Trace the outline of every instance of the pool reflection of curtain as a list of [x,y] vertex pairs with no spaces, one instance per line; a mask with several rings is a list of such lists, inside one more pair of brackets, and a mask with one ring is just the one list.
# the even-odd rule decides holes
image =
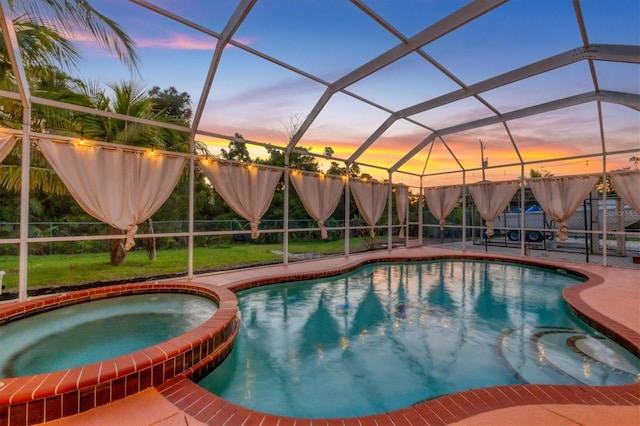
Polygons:
[[282,171],[274,168],[228,162],[216,160],[200,159],[199,164],[216,191],[235,212],[250,222],[252,239],[258,238],[259,234],[258,226],[262,217],[268,209],[274,196],[276,187],[282,175]]
[[482,269],[482,278],[479,283],[480,288],[476,302],[476,311],[478,316],[488,321],[500,321],[505,322],[508,318],[507,305],[504,299],[496,296],[494,294],[493,282],[490,276],[489,269],[489,264],[479,264]]
[[430,306],[439,307],[447,310],[450,306],[454,306],[454,302],[446,286],[446,280],[444,274],[445,263],[441,263],[432,265],[438,269],[438,277],[437,284],[428,290],[427,299]]
[[186,157],[173,155],[167,152],[155,152],[151,154],[140,149],[109,144],[94,143],[77,146],[69,142],[58,142],[42,139],[37,143],[44,156],[79,205],[89,214],[115,228],[126,232],[128,237],[124,247],[128,251],[135,245],[133,240],[138,224],[148,219],[162,206],[174,189],[186,162]]
[[468,188],[472,198],[478,210],[486,225],[486,235],[489,237],[494,235],[493,222],[500,214],[504,210],[515,194],[519,185],[519,181],[511,181],[507,182],[482,182],[470,185]]
[[354,196],[354,200],[359,212],[370,227],[370,236],[374,238],[375,234],[374,226],[380,218],[384,210],[388,195],[388,189],[386,184],[375,182],[350,181],[349,185]]
[[16,140],[15,136],[11,135],[0,135],[0,164],[4,160],[14,147]]
[[403,239],[405,235],[405,226],[403,226],[406,218],[408,206],[408,196],[409,192],[407,187],[403,185],[398,185],[395,187],[396,205],[396,211],[399,222],[400,228],[398,236]]
[[598,176],[569,176],[567,177],[554,177],[529,179],[528,183],[536,199],[546,214],[547,214],[560,225],[557,233],[559,241],[564,241],[568,239],[568,227],[566,222],[576,211],[582,202],[593,188],[598,180]]
[[339,345],[342,337],[340,333],[338,324],[325,305],[324,294],[321,294],[318,301],[316,310],[310,314],[302,328],[302,333],[301,346],[299,350],[300,353],[308,355],[327,348],[332,348]]
[[385,319],[384,309],[375,291],[375,287],[372,283],[368,288],[366,293],[357,307],[350,330],[350,335],[353,336],[358,335],[365,330],[369,330],[378,325]]
[[322,174],[313,174],[295,170],[290,173],[290,177],[294,187],[301,200],[306,211],[313,219],[317,221],[320,228],[321,235],[321,239],[327,239],[328,235],[324,223],[331,215],[335,210],[342,197],[342,195],[345,184],[341,177],[334,177]]
[[460,197],[461,190],[461,186],[452,186],[448,187],[437,187],[425,189],[425,198],[429,209],[431,213],[439,222],[440,230],[444,230],[446,218],[450,215]]
[[635,172],[613,173],[610,176],[613,185],[615,190],[625,203],[627,203],[631,208],[640,213],[640,172],[636,171]]

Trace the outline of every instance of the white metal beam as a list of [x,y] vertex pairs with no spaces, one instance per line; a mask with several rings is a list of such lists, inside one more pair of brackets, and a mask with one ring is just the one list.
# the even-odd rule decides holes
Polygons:
[[614,45],[599,45],[586,48],[582,47],[570,50],[485,80],[469,86],[465,89],[457,90],[398,111],[395,113],[400,117],[406,117],[448,104],[480,93],[500,87],[549,71],[586,59],[635,63],[640,63],[640,46]]
[[196,131],[199,125],[213,82],[219,64],[224,50],[239,27],[254,6],[257,0],[242,0],[227,23],[218,40],[203,88],[193,119],[191,139],[194,139]]

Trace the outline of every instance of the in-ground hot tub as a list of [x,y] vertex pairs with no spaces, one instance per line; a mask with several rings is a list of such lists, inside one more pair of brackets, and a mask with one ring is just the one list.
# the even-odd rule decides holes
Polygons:
[[[197,378],[208,373],[226,357],[232,348],[237,331],[236,298],[230,291],[222,289],[210,290],[196,286],[173,283],[141,283],[113,286],[72,292],[3,306],[0,310],[0,340],[3,324],[14,325],[17,320],[32,321],[34,315],[71,306],[84,310],[88,325],[56,326],[44,325],[41,329],[51,329],[31,338],[30,342],[15,350],[3,350],[5,365],[0,371],[0,424],[34,424],[74,414],[126,397],[179,375]],[[52,348],[51,357],[56,358],[45,362],[47,338],[53,342],[72,338],[73,329],[82,330],[83,335],[104,328],[117,328],[124,316],[134,315],[134,319],[152,326],[178,322],[179,312],[167,316],[167,305],[158,303],[159,310],[156,323],[148,312],[148,306],[138,307],[128,314],[117,309],[111,321],[97,309],[85,309],[91,305],[84,303],[111,298],[157,294],[157,301],[173,294],[181,298],[185,295],[193,295],[193,303],[184,305],[200,310],[211,308],[211,302],[215,302],[210,316],[195,312],[186,324],[198,325],[174,337],[131,352],[126,349],[130,343],[126,335],[117,337],[123,353],[95,362],[81,354],[74,354],[84,342],[69,342],[70,356],[58,356],[62,347]],[[115,336],[107,334],[104,339],[92,339],[99,346]],[[64,311],[55,312],[64,324]],[[116,298],[107,303],[118,307]],[[133,299],[124,297],[123,306]],[[19,373],[12,377],[7,377],[7,373]],[[94,347],[90,352],[102,352]],[[130,338],[136,340],[136,332]],[[70,362],[83,365],[66,364]]]

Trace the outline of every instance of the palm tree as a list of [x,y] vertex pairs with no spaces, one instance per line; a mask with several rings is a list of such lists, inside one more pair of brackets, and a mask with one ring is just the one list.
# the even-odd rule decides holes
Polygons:
[[135,51],[135,43],[120,27],[117,23],[95,9],[88,0],[8,0],[9,7],[16,16],[20,16],[22,21],[29,21],[40,27],[46,27],[64,35],[79,34],[92,38],[100,47],[115,53],[122,62],[132,70],[137,69],[139,60]]
[[[187,134],[173,130],[115,119],[107,117],[83,115],[79,117],[76,123],[86,137],[92,139],[138,146],[154,147],[165,150],[188,152],[189,147]],[[110,84],[109,88],[113,91],[113,98],[109,98],[104,90],[95,85],[84,85],[85,95],[93,108],[120,114],[157,121],[184,124],[180,118],[170,117],[158,110],[155,100],[150,92],[145,89],[143,84],[134,82],[122,82]],[[112,240],[111,251],[111,264],[117,265],[123,262],[126,257],[123,239]],[[151,259],[155,259],[155,239],[148,239],[147,244],[147,250]],[[153,233],[152,222],[150,218],[147,223],[149,233]],[[118,234],[123,234],[118,230],[113,230]]]
[[[52,99],[67,101],[82,105],[89,105],[88,100],[77,90],[79,83],[53,64],[68,68],[76,66],[80,57],[77,50],[64,34],[70,34],[75,31],[91,37],[101,46],[115,52],[121,60],[132,69],[137,69],[138,61],[133,42],[116,23],[97,11],[85,0],[44,1],[38,0],[8,0],[8,5],[17,17],[13,21],[18,45],[32,93]],[[67,192],[53,171],[46,166],[46,162],[35,153],[30,179],[32,189],[46,191],[56,195]],[[35,105],[32,114],[32,125],[38,129],[50,127],[74,130],[73,121],[76,114]],[[18,102],[4,98],[0,102],[0,125],[12,128],[21,128],[23,109]],[[0,188],[14,190],[20,187],[20,169],[19,162],[12,164],[8,161],[0,167]],[[16,89],[6,44],[0,41],[0,89]],[[13,155],[20,158],[20,148],[15,148]]]
[[545,171],[542,169],[538,170],[534,169],[530,169],[530,177],[533,178],[545,178],[554,177],[553,173],[549,172],[550,171]]

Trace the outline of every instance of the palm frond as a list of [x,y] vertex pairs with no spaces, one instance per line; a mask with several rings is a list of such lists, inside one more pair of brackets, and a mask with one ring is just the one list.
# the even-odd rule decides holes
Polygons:
[[[31,167],[29,179],[30,181],[30,191],[39,192],[50,195],[69,195],[68,190],[60,179],[52,169],[40,167]],[[10,192],[18,192],[21,188],[21,167],[14,165],[0,165],[0,188]]]
[[98,11],[86,0],[8,0],[9,7],[18,14],[23,13],[27,14],[30,19],[42,23],[46,23],[64,31],[69,34],[81,32],[92,37],[100,47],[105,48],[117,55],[119,59],[133,71],[137,71],[139,66],[139,60],[135,51],[135,43],[120,27],[117,23]]

